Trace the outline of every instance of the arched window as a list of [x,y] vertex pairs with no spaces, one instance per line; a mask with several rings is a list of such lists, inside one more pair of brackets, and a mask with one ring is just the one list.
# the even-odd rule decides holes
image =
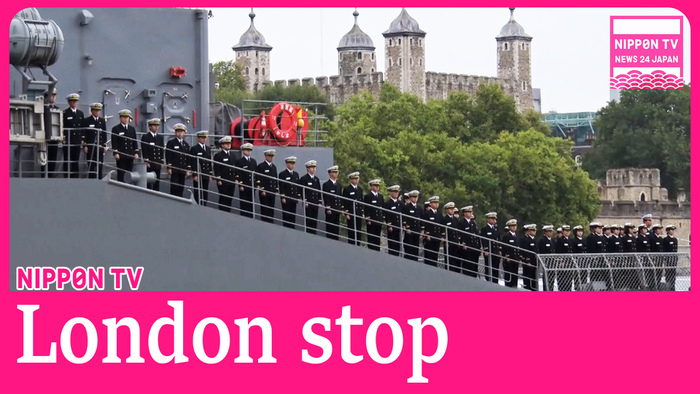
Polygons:
[[262,74],[264,77],[265,73],[265,68],[262,68]]
[[371,68],[371,73],[374,73],[375,71],[375,69],[373,68]]
[[398,41],[398,45],[401,45],[401,40],[399,37]]
[[257,68],[255,68],[255,75],[259,75],[259,69]]
[[419,39],[418,42],[419,47],[422,46],[422,39]]
[[642,202],[646,201],[646,198],[645,193],[642,192],[640,195],[640,201]]
[[371,60],[375,60],[375,54],[373,51],[371,54]]
[[414,39],[410,38],[410,43],[411,47],[413,44],[413,40]]
[[507,52],[508,48],[508,43],[504,43],[504,50],[506,50]]
[[398,61],[398,65],[401,66],[402,64],[402,58],[399,58]]
[[412,58],[409,58],[409,65],[413,65]]
[[392,39],[389,39],[389,46],[393,46],[393,42]]
[[357,72],[358,76],[360,74],[362,74],[362,68],[360,67],[357,68]]
[[423,60],[421,57],[419,60],[419,65],[423,65]]
[[245,75],[249,75],[249,67],[246,67],[245,70]]
[[357,52],[357,60],[362,60],[362,54],[361,52]]
[[522,90],[525,91],[527,90],[526,83],[525,81],[522,81]]

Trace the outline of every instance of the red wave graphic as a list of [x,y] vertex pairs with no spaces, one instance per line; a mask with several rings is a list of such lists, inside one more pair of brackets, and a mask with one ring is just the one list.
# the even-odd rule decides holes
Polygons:
[[610,83],[611,89],[683,89],[683,79],[673,74],[668,74],[662,70],[655,70],[649,74],[645,74],[638,70],[630,70],[627,74],[621,74],[610,78]]

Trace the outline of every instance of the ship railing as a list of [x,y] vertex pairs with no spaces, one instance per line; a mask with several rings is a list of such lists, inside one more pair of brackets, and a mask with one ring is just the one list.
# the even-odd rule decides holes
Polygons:
[[690,253],[615,253],[593,254],[544,254],[538,255],[538,260],[543,273],[543,285],[545,290],[554,291],[628,291],[690,291]]
[[[270,176],[230,165],[216,162],[208,158],[197,158],[185,186],[183,195],[198,203],[224,211],[237,213],[270,221],[312,233],[406,258],[460,274],[481,278],[488,281],[534,290],[547,288],[547,268],[539,256],[516,245],[511,245],[485,237],[424,219],[412,217],[401,211],[396,220],[396,212],[391,210],[280,179],[277,175]],[[295,188],[300,192],[295,196],[285,196],[285,199],[298,202],[291,221],[285,221],[279,190],[261,190],[255,186],[257,180],[269,180]],[[205,164],[232,169],[239,175],[248,174],[253,180],[253,184],[243,184],[217,178],[201,171]],[[95,144],[81,144],[81,150],[87,171],[87,177],[99,177],[95,174],[98,163],[96,154],[89,156],[85,152],[96,152],[91,149],[103,145],[98,131]],[[158,193],[164,193],[178,187],[167,174],[167,166],[162,162]],[[104,162],[102,175],[116,176],[118,170],[112,162]],[[193,182],[194,176],[199,180],[210,177],[208,188],[194,187]],[[262,191],[274,195],[274,205],[269,208],[262,203],[266,197],[262,195]],[[340,217],[337,225],[326,219],[335,215]],[[382,223],[380,228],[371,225],[376,220]],[[241,191],[245,195],[253,194],[249,200],[241,196]],[[278,173],[285,169],[283,164],[276,169]],[[161,147],[164,157],[169,148]],[[55,174],[67,178],[67,172]],[[372,231],[367,230],[368,221]],[[248,202],[251,209],[245,209]],[[358,222],[358,229],[353,231]]]

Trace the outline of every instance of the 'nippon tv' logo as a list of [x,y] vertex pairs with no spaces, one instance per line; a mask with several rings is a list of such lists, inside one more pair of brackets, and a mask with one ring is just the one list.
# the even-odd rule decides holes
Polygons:
[[658,16],[654,17],[634,16],[611,16],[610,53],[610,89],[683,89],[683,16]]

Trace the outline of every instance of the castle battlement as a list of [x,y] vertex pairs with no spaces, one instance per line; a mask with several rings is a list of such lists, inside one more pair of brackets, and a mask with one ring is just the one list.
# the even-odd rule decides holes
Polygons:
[[[357,22],[358,12],[353,13],[356,21],[353,29],[342,38],[338,47],[339,59],[338,68],[340,75],[302,78],[269,82],[269,53],[271,49],[266,43],[256,46],[253,51],[237,51],[236,62],[246,69],[245,77],[251,91],[257,91],[260,86],[314,86],[334,104],[342,104],[361,91],[368,91],[376,97],[384,83],[384,78],[403,92],[410,92],[423,100],[434,99],[446,99],[450,91],[463,91],[473,96],[482,84],[499,84],[505,93],[513,98],[519,110],[524,111],[530,108],[540,108],[535,103],[531,81],[530,43],[532,39],[513,18],[513,9],[508,23],[504,25],[497,39],[498,68],[496,77],[449,73],[425,72],[425,32],[419,29],[418,23],[404,9],[391,24],[390,30],[384,33],[387,58],[386,73],[376,72],[375,48],[371,38],[359,28]],[[237,47],[243,48],[249,42],[245,33]],[[521,48],[517,52],[508,48]],[[400,45],[402,38],[407,45]],[[251,30],[253,17],[251,13]]]

